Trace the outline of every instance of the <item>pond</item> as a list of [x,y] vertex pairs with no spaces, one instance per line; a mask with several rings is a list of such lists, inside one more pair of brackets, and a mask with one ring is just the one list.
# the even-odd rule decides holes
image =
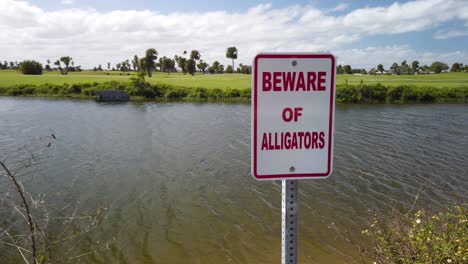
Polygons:
[[[49,206],[58,208],[69,201],[80,201],[79,209],[84,211],[102,206],[108,208],[109,216],[88,239],[115,239],[109,250],[82,258],[83,263],[279,263],[281,254],[281,181],[257,182],[250,174],[250,105],[213,103],[97,103],[88,101],[18,98],[0,98],[0,158],[14,159],[14,150],[38,137],[54,134],[57,138],[42,156],[42,163],[24,173],[26,187],[33,194],[50,193]],[[304,180],[299,182],[299,263],[362,263],[361,248],[369,243],[361,233],[369,222],[373,211],[388,215],[393,208],[403,212],[412,207],[418,192],[415,207],[440,209],[459,201],[468,201],[468,104],[420,104],[416,105],[337,105],[336,110],[334,165],[333,174],[326,180]]]

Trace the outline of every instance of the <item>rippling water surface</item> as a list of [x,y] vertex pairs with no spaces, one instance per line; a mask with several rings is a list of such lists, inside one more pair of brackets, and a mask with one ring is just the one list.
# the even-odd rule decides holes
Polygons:
[[[59,204],[79,199],[82,210],[102,205],[110,207],[110,216],[94,234],[101,239],[115,237],[116,241],[109,250],[82,260],[91,263],[279,263],[281,252],[280,182],[257,182],[250,175],[250,106],[230,104],[153,103],[101,104],[85,101],[0,98],[0,158],[33,138],[54,133],[58,139],[42,158],[46,161],[29,172],[34,179],[28,188],[34,193],[47,192],[61,193]],[[468,105],[457,104],[451,105],[430,104],[426,105],[392,105],[340,106],[336,107],[334,173],[329,179],[300,181],[299,234],[299,263],[362,263],[359,245],[367,244],[361,233],[369,219],[369,210],[387,214],[391,209],[408,210],[413,203],[416,193],[422,190],[415,206],[441,208],[459,201],[468,201]]]

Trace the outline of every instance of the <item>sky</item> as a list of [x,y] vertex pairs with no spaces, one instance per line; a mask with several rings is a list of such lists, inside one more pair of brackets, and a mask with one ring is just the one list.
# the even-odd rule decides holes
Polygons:
[[418,60],[421,65],[439,61],[451,64],[457,61],[468,65],[468,0],[426,0],[402,1],[372,0],[364,1],[272,0],[268,1],[254,0],[221,1],[145,0],[124,1],[120,0],[30,0],[24,1],[0,0],[0,61],[19,61],[32,58],[45,64],[47,59],[54,61],[63,56],[71,56],[76,64],[89,69],[101,64],[105,68],[108,61],[113,65],[126,59],[132,59],[134,55],[142,56],[147,48],[155,48],[161,56],[172,57],[194,49],[200,51],[203,60],[211,64],[215,59],[228,66],[231,61],[225,57],[226,47],[236,46],[239,50],[237,63],[251,64],[253,57],[260,52],[325,52],[335,54],[339,64],[349,64],[356,68],[372,68],[381,63],[387,68],[394,62]]

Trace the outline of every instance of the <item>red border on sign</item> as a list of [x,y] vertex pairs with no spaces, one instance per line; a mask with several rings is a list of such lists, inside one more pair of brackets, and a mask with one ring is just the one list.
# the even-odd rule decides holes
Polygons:
[[[333,55],[329,54],[258,54],[254,60],[254,82],[253,86],[254,90],[253,97],[254,109],[253,118],[254,126],[253,149],[254,153],[253,162],[253,176],[257,179],[267,179],[290,178],[294,178],[298,179],[303,178],[324,178],[330,175],[331,171],[332,140],[333,124],[333,117],[335,85],[335,59]],[[285,174],[263,175],[259,175],[257,172],[257,108],[258,104],[257,99],[257,91],[258,93],[257,81],[258,71],[257,73],[259,59],[267,59],[270,58],[279,59],[304,58],[320,58],[331,59],[331,70],[332,74],[331,78],[329,120],[328,153],[327,171],[323,173],[297,174]]]

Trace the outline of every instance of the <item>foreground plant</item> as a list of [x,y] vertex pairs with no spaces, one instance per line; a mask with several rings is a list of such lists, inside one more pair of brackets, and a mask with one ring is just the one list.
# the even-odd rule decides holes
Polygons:
[[[36,264],[68,262],[75,263],[78,258],[108,249],[111,241],[105,241],[105,243],[93,242],[88,239],[87,245],[83,245],[87,235],[108,217],[107,208],[103,207],[86,214],[80,211],[77,201],[73,207],[73,202],[62,208],[54,208],[50,205],[52,201],[47,193],[33,194],[28,191],[28,180],[16,172],[33,167],[44,162],[41,156],[45,149],[49,148],[56,139],[56,135],[52,135],[35,140],[34,146],[24,146],[17,150],[13,155],[19,157],[8,163],[6,158],[0,161],[0,210],[1,219],[0,223],[0,247],[1,263],[32,263]],[[82,246],[87,249],[83,252],[77,246]]]
[[450,208],[443,212],[432,215],[426,211],[420,210],[415,213],[411,214],[398,215],[390,220],[375,216],[369,229],[363,231],[362,233],[370,237],[373,242],[373,246],[371,250],[371,257],[378,263],[468,263],[468,220],[466,204],[462,204]]

